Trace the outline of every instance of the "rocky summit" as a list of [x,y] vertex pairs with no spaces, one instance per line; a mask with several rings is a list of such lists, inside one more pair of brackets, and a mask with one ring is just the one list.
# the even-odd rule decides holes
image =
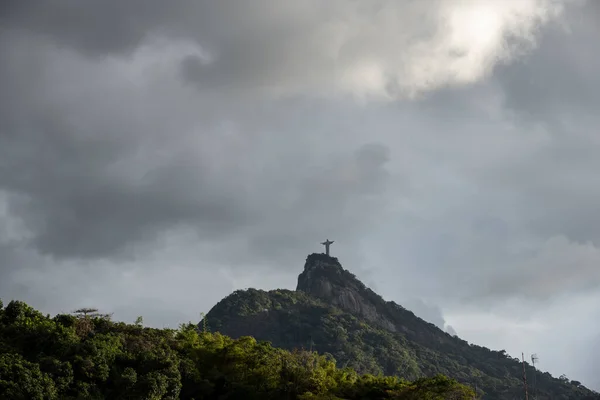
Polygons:
[[387,316],[384,309],[380,306],[385,303],[379,296],[365,286],[352,274],[343,268],[337,259],[323,254],[311,254],[307,259],[304,270],[299,276],[296,290],[301,291],[367,320],[368,321],[391,331],[396,331],[396,326]]
[[[524,398],[523,366],[520,360],[509,356],[502,350],[496,351],[472,344],[445,332],[396,303],[387,301],[367,287],[350,272],[344,269],[337,259],[324,254],[312,254],[307,257],[304,269],[299,276],[296,291],[280,290],[265,291],[253,289],[236,291],[214,306],[200,325],[233,337],[252,336],[259,340],[269,341],[275,346],[287,349],[306,349],[333,356],[339,367],[349,367],[363,373],[394,375],[409,379],[444,374],[472,387],[484,399],[503,399]],[[525,363],[527,378],[536,385],[529,385],[530,399],[600,399],[600,394],[564,377],[556,378]]]

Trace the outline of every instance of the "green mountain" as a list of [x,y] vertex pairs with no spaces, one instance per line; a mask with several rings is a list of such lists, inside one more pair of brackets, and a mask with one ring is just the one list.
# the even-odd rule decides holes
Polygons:
[[[445,332],[418,317],[410,311],[395,303],[386,301],[362,283],[351,273],[343,268],[337,259],[323,254],[310,254],[307,259],[304,270],[299,276],[296,291],[284,290],[265,291],[252,289],[235,292],[222,300],[212,308],[200,325],[233,337],[252,336],[258,340],[271,342],[273,346],[288,349],[308,349],[333,356],[339,367],[350,367],[361,373],[393,375],[412,380],[442,374],[474,388],[483,399],[524,399],[523,366],[520,360],[511,358],[503,351],[496,351],[472,344]],[[600,395],[577,382],[553,377],[548,373],[534,370],[529,364],[525,363],[530,399],[600,399]]]

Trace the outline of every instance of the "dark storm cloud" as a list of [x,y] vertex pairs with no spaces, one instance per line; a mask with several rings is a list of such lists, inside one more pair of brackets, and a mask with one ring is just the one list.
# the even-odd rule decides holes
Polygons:
[[[0,81],[15,89],[0,95],[3,106],[1,119],[5,127],[0,134],[1,173],[0,184],[9,194],[10,213],[23,219],[31,233],[31,243],[36,250],[58,257],[100,258],[131,255],[133,245],[154,240],[162,231],[183,226],[193,227],[203,240],[211,240],[245,234],[250,250],[258,255],[264,253],[268,243],[281,242],[287,234],[287,245],[279,243],[281,251],[323,230],[354,233],[357,226],[367,227],[371,206],[362,200],[385,191],[385,164],[389,156],[384,145],[366,145],[352,154],[352,147],[339,148],[338,155],[326,155],[310,149],[320,133],[298,133],[306,139],[278,139],[280,129],[302,130],[305,109],[300,102],[294,112],[272,113],[280,107],[268,102],[246,105],[195,94],[187,101],[186,89],[160,90],[166,84],[177,88],[179,77],[177,67],[165,73],[151,69],[143,90],[134,82],[130,82],[120,63],[115,65],[110,86],[102,83],[110,72],[69,52],[56,57],[51,48],[32,39],[17,50],[8,39],[2,42],[3,49],[12,56],[4,67]],[[219,120],[235,113],[234,124],[223,124]],[[299,121],[293,127],[281,126],[290,117]],[[64,67],[72,69],[73,74],[65,74]],[[31,69],[32,81],[24,73]]]
[[544,133],[534,153],[526,153],[526,157],[515,158],[510,164],[485,171],[480,178],[489,184],[517,191],[521,199],[519,205],[538,205],[521,210],[524,222],[536,231],[544,235],[566,235],[569,239],[580,242],[593,241],[597,246],[600,242],[599,216],[600,180],[595,172],[600,166],[598,155],[600,151],[597,128],[600,121],[597,111],[600,106],[600,78],[597,73],[600,68],[600,55],[595,51],[596,39],[600,34],[600,14],[597,2],[591,2],[584,10],[572,10],[569,14],[571,24],[567,29],[553,26],[541,40],[539,49],[525,58],[520,64],[503,68],[497,77],[504,91],[506,106],[524,126],[523,137],[532,136],[532,132]]
[[[557,25],[546,28],[539,42],[539,48],[516,63],[499,69],[493,81],[501,90],[505,116],[520,129],[514,135],[516,140],[496,147],[495,161],[476,168],[467,165],[463,169],[481,193],[489,193],[511,205],[508,213],[500,214],[511,234],[489,236],[493,248],[482,246],[468,250],[474,256],[480,253],[483,260],[475,273],[480,288],[475,297],[468,296],[469,300],[513,296],[533,301],[538,307],[540,302],[559,301],[569,293],[595,292],[600,284],[598,269],[600,236],[600,190],[600,180],[595,172],[599,169],[600,144],[596,129],[600,121],[596,112],[600,104],[600,79],[595,72],[600,66],[594,38],[600,36],[598,4],[591,1],[585,9],[569,8],[565,25]],[[480,229],[474,226],[477,238],[486,237]]]
[[[30,146],[30,151],[13,161],[8,151],[3,159],[6,164],[12,161],[20,166],[16,173],[4,178],[4,188],[19,195],[11,196],[10,211],[15,215],[22,217],[33,234],[33,243],[40,251],[60,257],[106,257],[125,249],[129,244],[150,239],[162,230],[182,224],[195,227],[202,236],[207,235],[213,239],[244,228],[248,224],[269,224],[264,232],[257,230],[257,237],[248,231],[251,246],[263,250],[262,242],[269,243],[282,240],[271,237],[286,220],[300,216],[305,221],[299,224],[291,221],[286,229],[292,236],[287,239],[293,242],[320,229],[341,229],[335,225],[341,223],[346,229],[365,222],[360,212],[371,208],[360,200],[362,196],[377,195],[385,179],[384,154],[379,147],[371,146],[359,150],[355,156],[339,164],[315,167],[311,174],[298,181],[280,180],[280,185],[271,188],[263,194],[256,192],[257,188],[246,188],[234,177],[213,172],[193,160],[182,159],[154,168],[136,182],[124,181],[117,175],[106,173],[113,161],[97,159],[100,148],[93,143],[61,147],[57,140],[46,146],[39,139],[40,147]],[[61,160],[57,164],[39,167],[43,159]],[[290,204],[285,204],[282,196],[289,197]],[[17,148],[15,144],[3,148],[8,150]],[[249,200],[257,202],[248,206],[244,202]],[[328,221],[321,221],[322,215],[328,215]]]
[[[58,256],[104,257],[124,249],[130,242],[152,237],[155,232],[183,221],[193,224],[200,223],[213,235],[217,235],[234,221],[244,220],[244,210],[234,205],[233,193],[221,192],[210,179],[207,167],[190,156],[163,164],[151,165],[160,157],[151,157],[160,152],[161,143],[154,141],[146,124],[126,115],[127,111],[109,106],[105,100],[99,104],[93,93],[84,94],[90,99],[91,113],[77,106],[71,109],[60,99],[50,99],[33,93],[15,92],[23,97],[19,102],[11,103],[12,92],[3,92],[4,107],[0,118],[7,128],[0,132],[1,171],[0,180],[3,189],[10,193],[10,211],[24,219],[28,227],[33,233],[33,245],[41,251]],[[127,179],[126,175],[139,166],[144,173],[137,179]],[[150,147],[147,161],[134,159],[145,147]],[[0,80],[8,82],[20,76],[6,73]],[[37,85],[38,90],[53,89],[52,85]]]
[[538,43],[538,48],[514,64],[499,68],[496,77],[504,89],[506,106],[515,111],[517,116],[534,122],[542,120],[548,122],[552,125],[560,121],[560,116],[595,111],[600,103],[600,82],[596,72],[600,65],[600,55],[592,50],[596,45],[596,39],[600,33],[600,7],[597,2],[592,1],[587,3],[585,8],[569,8],[566,13],[568,25],[557,23],[545,27]]
[[248,232],[250,249],[259,257],[286,263],[289,249],[301,249],[299,256],[309,248],[314,247],[314,240],[324,234],[335,236],[337,241],[351,246],[357,241],[356,230],[368,231],[374,222],[385,210],[387,203],[383,198],[389,181],[389,173],[386,169],[390,150],[381,144],[371,143],[362,146],[351,155],[332,155],[331,160],[323,165],[311,168],[300,180],[286,183],[269,191],[274,198],[269,203],[269,213],[265,216],[263,232],[258,225],[255,232]]
[[[600,78],[592,72],[600,65],[593,38],[598,37],[597,3],[593,2],[583,9],[570,8],[565,21],[542,31],[538,48],[518,61],[499,69],[490,81],[471,87],[446,89],[428,95],[413,107],[416,114],[426,108],[433,118],[422,124],[428,132],[419,144],[439,166],[423,165],[432,181],[419,180],[415,188],[426,188],[426,197],[414,190],[409,197],[414,204],[426,203],[409,217],[398,220],[409,226],[403,230],[397,222],[381,238],[388,260],[396,259],[402,273],[421,274],[422,278],[408,284],[406,289],[463,299],[463,304],[476,304],[481,307],[491,306],[507,298],[517,298],[529,306],[523,308],[524,315],[548,302],[559,302],[575,293],[594,293],[600,286],[598,265],[600,184],[598,176],[600,147],[597,133]],[[438,202],[429,200],[432,193],[443,193]]]
[[7,0],[0,7],[0,21],[3,27],[18,30],[31,31],[51,38],[60,45],[71,46],[87,54],[94,55],[115,52],[130,52],[142,43],[148,34],[155,29],[163,27],[185,16],[186,6],[191,2],[183,0],[176,0],[169,2],[151,0],[115,1],[97,2],[93,1],[61,0],[41,3],[34,1]]
[[[435,0],[419,2],[374,1],[350,2],[339,0],[328,2],[285,2],[224,0],[219,2],[186,0],[160,1],[111,1],[99,3],[64,0],[39,4],[35,2],[13,0],[3,4],[2,24],[9,33],[29,32],[90,56],[127,55],[145,42],[158,38],[184,40],[202,47],[210,63],[198,63],[198,57],[187,57],[182,65],[183,75],[203,89],[266,90],[273,92],[348,93],[362,97],[396,97],[451,85],[477,82],[489,74],[496,63],[512,59],[533,44],[537,27],[561,14],[563,1],[525,0],[518,2],[489,2],[482,4]],[[474,22],[474,18],[488,21],[485,32]]]

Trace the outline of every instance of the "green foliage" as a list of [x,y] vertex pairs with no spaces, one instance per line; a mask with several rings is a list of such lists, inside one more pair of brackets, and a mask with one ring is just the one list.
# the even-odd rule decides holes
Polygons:
[[[95,310],[80,311],[77,316],[68,315],[44,316],[24,303],[12,300],[0,314],[0,342],[3,346],[0,355],[0,398],[13,400],[28,399],[52,400],[57,399],[146,399],[150,400],[169,399],[348,399],[473,399],[471,389],[443,376],[409,382],[398,378],[360,374],[348,368],[337,368],[335,360],[331,356],[303,350],[287,351],[247,336],[235,340],[222,334],[202,331],[192,324],[182,324],[178,330],[144,328],[139,320],[131,324],[110,321]],[[262,305],[260,295],[247,311]],[[287,294],[281,293],[279,299],[284,302]]]
[[0,398],[4,399],[21,400],[34,400],[57,399],[57,391],[53,381],[49,376],[40,370],[40,364],[29,362],[20,355],[12,353],[0,354]]
[[[457,337],[453,337],[417,317],[412,313],[393,303],[387,303],[373,292],[363,287],[361,295],[377,307],[380,314],[397,323],[400,328],[395,332],[376,325],[315,298],[301,291],[275,290],[267,292],[253,289],[235,292],[215,305],[206,317],[211,323],[213,329],[234,338],[249,335],[259,340],[268,341],[274,346],[290,350],[297,349],[312,349],[321,354],[331,354],[337,361],[337,368],[349,367],[364,374],[396,376],[417,382],[422,378],[440,375],[448,376],[473,388],[486,399],[513,399],[523,395],[522,366],[519,360],[508,357],[504,351],[493,351],[486,348],[470,344]],[[536,391],[539,399],[600,399],[600,395],[584,387],[578,382],[570,382],[566,377],[554,378],[549,374],[536,371],[526,363],[527,374],[531,378],[536,373]],[[355,279],[346,271],[329,268],[323,272],[330,274],[327,278],[330,283],[343,285],[343,279]],[[423,398],[419,391],[427,387],[419,383],[409,398]],[[436,380],[437,384],[443,390],[443,380]]]

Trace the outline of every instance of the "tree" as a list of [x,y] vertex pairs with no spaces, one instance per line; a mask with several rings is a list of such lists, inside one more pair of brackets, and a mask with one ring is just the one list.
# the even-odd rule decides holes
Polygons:
[[75,329],[78,336],[82,338],[94,332],[94,323],[91,319],[102,319],[100,320],[110,321],[112,314],[107,314],[99,313],[97,308],[81,308],[74,311],[73,312],[77,319],[75,326]]
[[[286,399],[357,400],[361,399],[402,400],[472,400],[474,395],[472,389],[444,376],[421,379],[411,382],[392,376],[362,375],[348,368],[338,369],[333,357],[303,350],[287,351],[249,336],[233,339],[222,334],[201,331],[194,323],[182,324],[178,330],[149,328],[92,317],[99,312],[95,309],[76,310],[79,316],[64,315],[48,318],[22,302],[10,302],[0,320],[0,399],[68,400],[81,399],[183,399]],[[91,330],[84,334],[77,330],[86,324]]]
[[26,361],[21,355],[15,354],[2,354],[0,357],[0,398],[4,399],[21,400],[50,400],[57,399],[57,393],[53,380],[46,374],[41,372],[38,364]]
[[113,314],[103,314],[98,312],[99,310],[95,308],[81,308],[74,311],[73,310],[73,314],[79,318],[97,318],[110,319],[112,315]]

